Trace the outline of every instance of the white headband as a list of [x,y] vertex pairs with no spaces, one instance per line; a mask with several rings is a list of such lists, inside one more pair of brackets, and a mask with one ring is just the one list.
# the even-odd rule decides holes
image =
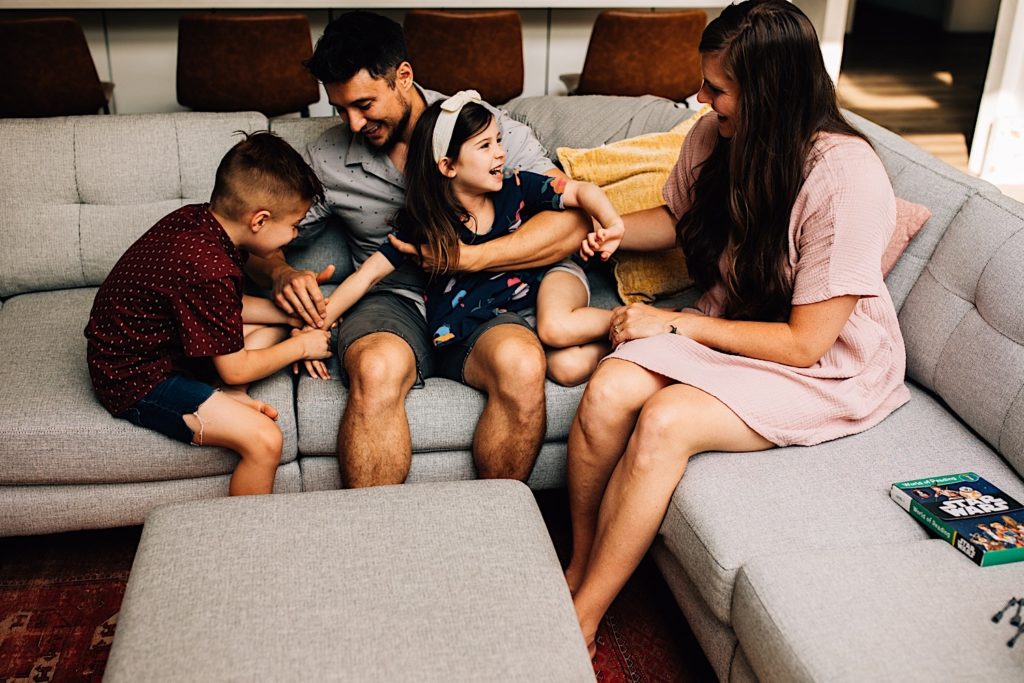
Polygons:
[[435,123],[432,140],[434,162],[438,162],[444,157],[450,144],[454,128],[458,115],[464,106],[470,102],[481,103],[480,94],[474,90],[462,90],[441,103],[441,110]]

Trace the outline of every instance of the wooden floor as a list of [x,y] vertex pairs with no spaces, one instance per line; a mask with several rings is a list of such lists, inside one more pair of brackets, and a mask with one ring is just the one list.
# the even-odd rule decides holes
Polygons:
[[939,24],[864,3],[858,3],[852,32],[847,36],[838,88],[839,99],[843,106],[897,133],[960,170],[967,171],[968,153],[988,65],[993,37],[992,33],[982,34],[946,33]]

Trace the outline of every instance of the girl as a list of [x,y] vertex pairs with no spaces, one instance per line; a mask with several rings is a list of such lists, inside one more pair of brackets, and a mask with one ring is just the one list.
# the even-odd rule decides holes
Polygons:
[[637,304],[613,310],[611,337],[617,348],[596,370],[581,401],[568,440],[568,475],[574,546],[566,576],[582,631],[593,652],[595,632],[603,615],[653,541],[691,456],[708,451],[760,451],[776,445],[809,445],[870,429],[910,398],[904,383],[905,351],[894,307],[882,278],[880,260],[895,224],[895,197],[884,168],[867,141],[841,115],[812,24],[797,6],[783,0],[752,0],[727,7],[706,27],[699,46],[704,82],[697,99],[713,108],[687,136],[678,163],[664,190],[669,205],[627,216],[626,248],[654,250],[680,245],[698,286],[705,292],[694,311],[667,311]]
[[[428,326],[445,376],[462,382],[461,363],[445,363],[444,354],[451,353],[481,325],[501,315],[506,323],[537,325],[539,339],[549,347],[549,377],[568,386],[585,381],[606,351],[611,311],[590,307],[586,276],[577,264],[569,260],[555,266],[504,272],[456,272],[451,266],[458,262],[459,245],[485,242],[511,233],[538,211],[580,207],[603,226],[589,236],[580,251],[588,256],[598,253],[606,260],[617,247],[623,234],[623,222],[601,189],[592,184],[524,172],[504,173],[505,156],[496,122],[475,91],[463,91],[426,109],[413,131],[406,170],[406,206],[394,217],[399,240],[428,247],[436,257],[425,296]],[[401,264],[405,256],[388,241],[327,298],[326,325],[330,325],[371,288]],[[310,362],[306,365],[312,376],[326,376],[324,365]]]

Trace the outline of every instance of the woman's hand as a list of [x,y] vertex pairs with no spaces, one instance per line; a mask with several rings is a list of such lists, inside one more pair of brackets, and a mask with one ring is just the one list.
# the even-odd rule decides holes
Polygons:
[[613,346],[632,340],[645,338],[669,332],[671,325],[676,324],[678,333],[685,334],[685,330],[677,320],[682,316],[700,317],[677,311],[660,309],[647,304],[634,303],[613,309],[609,337]]

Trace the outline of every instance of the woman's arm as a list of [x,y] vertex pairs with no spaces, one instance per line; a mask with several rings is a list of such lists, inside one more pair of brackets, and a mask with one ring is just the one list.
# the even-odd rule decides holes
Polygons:
[[640,251],[655,251],[669,249],[676,246],[676,222],[669,210],[664,206],[654,208],[625,215],[622,217],[625,228],[625,234],[620,245],[621,249]]
[[810,367],[819,361],[834,344],[861,297],[854,295],[848,295],[793,307],[788,321],[779,323],[738,321],[706,316],[686,311],[667,311],[643,304],[633,304],[615,309],[612,318],[611,341],[615,344],[671,331],[673,325],[677,333],[686,336],[706,346],[720,351],[797,367]]

